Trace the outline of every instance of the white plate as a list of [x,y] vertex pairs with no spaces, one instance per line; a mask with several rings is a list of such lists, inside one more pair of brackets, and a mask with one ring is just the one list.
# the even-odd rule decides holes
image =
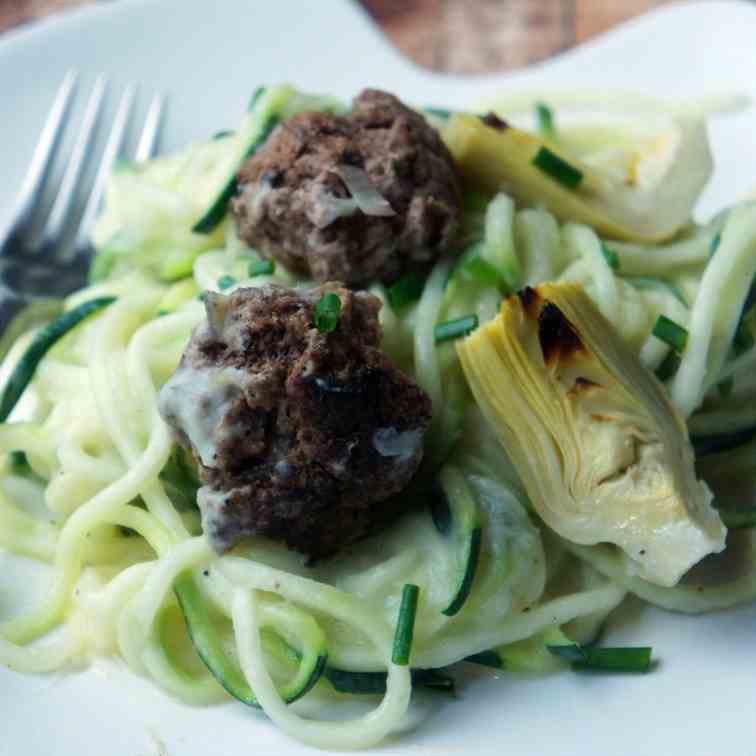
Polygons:
[[[286,0],[252,3],[247,0],[124,0],[90,8],[10,34],[0,41],[0,165],[0,223],[7,218],[13,196],[53,94],[66,68],[77,67],[88,79],[99,70],[112,74],[115,83],[139,82],[142,113],[152,91],[170,92],[172,99],[163,144],[170,148],[236,123],[253,88],[260,82],[288,80],[303,88],[349,96],[365,85],[381,86],[415,102],[461,106],[497,89],[570,87],[631,90],[663,96],[691,96],[737,91],[756,95],[756,7],[739,2],[708,2],[666,7],[549,62],[515,74],[468,78],[435,75],[415,68],[391,49],[356,6],[334,0],[309,3]],[[417,731],[380,749],[381,754],[589,756],[703,756],[756,754],[756,717],[752,714],[756,673],[756,608],[696,618],[674,616],[631,602],[611,632],[612,643],[653,645],[661,663],[652,675],[611,677],[565,674],[543,679],[492,678],[488,673],[475,673],[462,685],[457,702],[441,700],[438,711]],[[280,735],[265,718],[239,704],[194,709],[176,703],[153,686],[112,664],[97,664],[84,673],[36,678],[0,670],[1,756],[153,756],[164,752],[172,756],[293,755],[313,752]],[[756,114],[750,112],[712,125],[718,171],[703,199],[706,213],[738,198],[756,185]]]

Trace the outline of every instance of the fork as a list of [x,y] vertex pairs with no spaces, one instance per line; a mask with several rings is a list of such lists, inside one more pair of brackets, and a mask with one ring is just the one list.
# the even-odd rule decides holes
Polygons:
[[[134,101],[135,87],[129,86],[122,92],[101,156],[96,164],[95,139],[108,86],[103,74],[97,77],[87,100],[82,118],[49,212],[43,219],[42,195],[71,116],[71,109],[77,87],[78,74],[70,70],[65,76],[56,94],[16,201],[10,224],[0,235],[0,339],[15,316],[29,304],[65,296],[86,283],[88,267],[92,254],[89,233],[100,207],[107,180],[116,159],[125,158],[124,142]],[[150,103],[133,158],[138,163],[150,158],[156,149],[164,101],[158,94]],[[94,179],[88,191],[80,184],[88,168],[94,169]],[[75,211],[77,198],[84,208],[80,215]]]

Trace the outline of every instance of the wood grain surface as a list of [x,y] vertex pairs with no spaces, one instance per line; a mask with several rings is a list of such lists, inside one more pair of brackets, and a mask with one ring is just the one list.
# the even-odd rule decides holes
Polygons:
[[[568,48],[650,8],[671,0],[360,0],[397,47],[418,64],[440,71],[462,73],[499,71],[532,63]],[[97,0],[0,0],[0,31],[76,6],[92,3]]]

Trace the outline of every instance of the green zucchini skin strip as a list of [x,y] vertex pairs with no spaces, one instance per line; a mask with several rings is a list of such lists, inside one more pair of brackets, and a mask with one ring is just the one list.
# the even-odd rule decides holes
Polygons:
[[[253,708],[261,708],[253,692],[239,667],[228,657],[212,627],[205,604],[191,574],[183,574],[174,582],[174,591],[185,619],[190,638],[195,649],[207,668],[225,690],[236,699]],[[310,672],[303,683],[283,692],[282,697],[289,704],[309,692],[318,681],[326,668],[327,656],[324,650],[315,659]],[[302,655],[286,646],[295,662],[301,662]]]
[[241,156],[239,162],[230,178],[202,217],[192,226],[192,232],[200,234],[210,234],[224,218],[227,212],[228,204],[236,189],[236,171],[244,161],[253,155],[265,142],[280,120],[277,116],[271,115],[258,137],[249,144]]
[[478,653],[465,658],[465,661],[479,665],[501,670],[505,668],[505,664],[498,652],[494,649],[489,650]]
[[730,450],[746,444],[756,437],[756,427],[752,427],[730,433],[715,434],[704,436],[691,436],[691,442],[697,457],[701,457]]
[[625,673],[646,673],[652,668],[652,647],[583,647],[576,644],[571,645],[546,645],[549,652],[561,659],[570,663],[573,669]]
[[473,494],[463,476],[455,467],[447,466],[442,470],[436,490],[431,503],[431,514],[437,530],[454,546],[462,545],[458,561],[462,567],[457,587],[449,603],[442,613],[447,616],[454,616],[461,610],[470,594],[479,561],[482,541],[482,532],[479,514]]
[[113,303],[115,297],[100,297],[88,301],[61,315],[44,328],[36,335],[12,372],[4,389],[0,403],[0,422],[5,422],[33,377],[38,365],[48,351],[56,342],[89,316]]
[[726,527],[730,529],[750,528],[756,526],[756,508],[742,509],[743,510],[721,507],[717,507],[717,511]]
[[[383,695],[386,690],[387,672],[356,672],[330,667],[326,667],[324,675],[336,691],[347,694],[364,695]],[[455,688],[454,679],[440,670],[430,669],[412,669],[411,674],[412,684],[444,692],[454,693]]]
[[198,654],[211,673],[226,691],[236,699],[254,708],[261,708],[251,689],[239,669],[230,660],[222,648],[218,638],[212,630],[206,607],[191,575],[185,573],[174,582],[174,591],[184,616],[191,641]]
[[442,612],[445,616],[454,616],[460,611],[469,596],[479,561],[482,537],[482,531],[479,526],[471,531],[468,544],[468,552],[465,570],[458,589],[452,601]]

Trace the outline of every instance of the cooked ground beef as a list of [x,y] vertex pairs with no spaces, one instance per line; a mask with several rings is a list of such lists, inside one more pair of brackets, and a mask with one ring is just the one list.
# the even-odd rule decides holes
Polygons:
[[[235,290],[230,296],[207,293],[208,320],[195,330],[176,372],[160,393],[160,410],[179,442],[191,450],[199,464],[203,484],[198,497],[205,533],[219,552],[228,549],[245,536],[258,534],[277,539],[314,558],[327,556],[368,533],[407,506],[396,494],[408,484],[422,460],[423,436],[432,413],[429,398],[415,382],[395,368],[380,350],[379,299],[365,292],[354,292],[331,282],[309,292],[273,286]],[[313,326],[315,306],[325,292],[335,292],[343,303],[337,326],[332,333],[322,333]]]
[[[343,118],[323,113],[303,113],[286,120],[275,129],[262,149],[245,163],[238,174],[240,193],[231,204],[243,239],[262,254],[278,260],[289,269],[320,281],[339,280],[352,285],[379,279],[389,283],[406,270],[426,266],[454,244],[460,217],[460,193],[452,158],[436,131],[419,115],[390,94],[376,90],[364,90],[354,101],[351,113]],[[352,201],[343,166],[363,179],[389,204],[382,215],[366,214]]]

